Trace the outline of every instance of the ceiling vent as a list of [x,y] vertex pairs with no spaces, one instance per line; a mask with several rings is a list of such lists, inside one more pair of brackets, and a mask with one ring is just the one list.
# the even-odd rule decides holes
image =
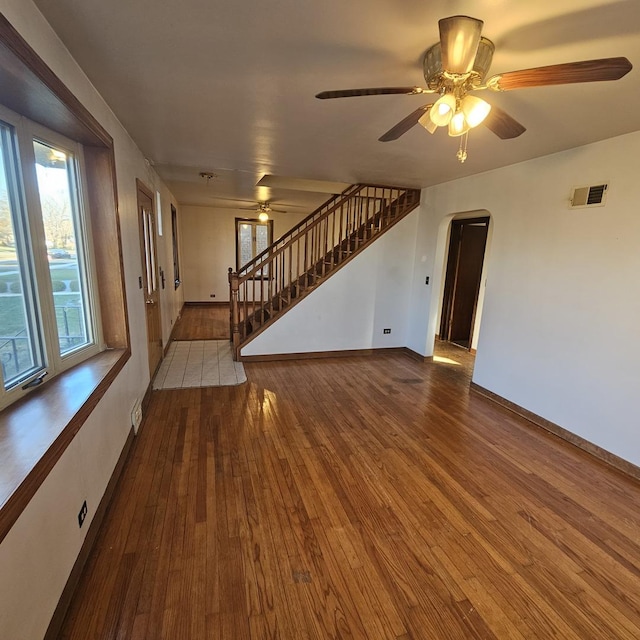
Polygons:
[[606,193],[608,188],[608,184],[600,184],[596,185],[583,187],[576,187],[573,189],[570,201],[570,208],[579,208],[600,206],[604,206],[606,197]]

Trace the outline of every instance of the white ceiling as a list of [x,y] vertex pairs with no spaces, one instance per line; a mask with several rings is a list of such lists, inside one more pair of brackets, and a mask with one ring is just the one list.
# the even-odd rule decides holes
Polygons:
[[[640,129],[640,3],[635,0],[420,0],[163,0],[159,3],[141,0],[34,0],[50,23],[181,203],[229,205],[225,199],[270,200],[291,206],[311,207],[327,198],[307,190],[255,187],[264,174],[305,179],[423,187]],[[380,143],[378,137],[416,108],[431,101],[428,96],[386,95],[318,101],[314,96],[321,90],[384,86],[425,85],[421,69],[423,52],[438,40],[438,18],[462,13],[484,20],[483,34],[497,45],[490,73],[596,58],[626,56],[637,68],[619,81],[525,89],[482,97],[505,110],[528,129],[520,138],[502,141],[482,126],[469,135],[469,159],[461,166],[455,157],[459,142],[439,130],[433,137],[418,125],[395,142]],[[203,170],[218,174],[209,183],[198,175]]]

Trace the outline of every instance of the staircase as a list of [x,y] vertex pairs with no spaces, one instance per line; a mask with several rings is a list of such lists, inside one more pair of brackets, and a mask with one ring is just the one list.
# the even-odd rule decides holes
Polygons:
[[380,236],[419,205],[420,190],[357,184],[349,187],[342,193],[331,198],[236,273],[229,267],[231,336],[235,360],[240,359],[240,349]]

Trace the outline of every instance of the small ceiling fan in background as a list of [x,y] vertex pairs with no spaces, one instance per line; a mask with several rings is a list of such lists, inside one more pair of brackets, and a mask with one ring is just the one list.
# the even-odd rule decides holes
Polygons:
[[288,211],[281,209],[276,209],[271,207],[269,200],[264,202],[258,202],[257,206],[247,207],[239,207],[239,209],[244,210],[249,210],[253,211],[258,214],[258,219],[262,222],[266,222],[269,218],[269,213],[273,212],[286,213]]
[[406,86],[337,90],[318,93],[316,97],[320,99],[389,94],[440,94],[438,99],[415,110],[379,138],[383,142],[395,140],[419,123],[432,134],[440,127],[446,127],[450,136],[461,137],[457,158],[461,163],[467,159],[467,133],[482,123],[501,139],[515,138],[525,132],[525,127],[501,109],[472,94],[476,91],[487,89],[499,92],[539,86],[618,80],[633,68],[625,56],[559,64],[497,74],[487,78],[495,47],[492,41],[481,35],[483,21],[467,16],[457,15],[439,20],[440,41],[426,51],[423,62],[424,74],[427,88]]

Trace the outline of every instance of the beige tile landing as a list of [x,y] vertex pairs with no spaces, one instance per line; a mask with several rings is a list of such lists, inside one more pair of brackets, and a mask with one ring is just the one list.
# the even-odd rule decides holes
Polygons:
[[234,386],[244,383],[247,379],[242,363],[233,361],[231,351],[231,343],[227,340],[197,340],[195,341],[174,341],[170,346],[168,352],[155,377],[153,385],[154,390],[161,389],[218,386]]

